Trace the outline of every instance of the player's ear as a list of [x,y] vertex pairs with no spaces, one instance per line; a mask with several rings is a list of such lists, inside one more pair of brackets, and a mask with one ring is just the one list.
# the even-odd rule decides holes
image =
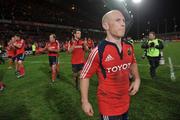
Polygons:
[[105,23],[102,23],[102,27],[106,30],[110,29],[109,28],[109,26],[107,22],[103,22]]

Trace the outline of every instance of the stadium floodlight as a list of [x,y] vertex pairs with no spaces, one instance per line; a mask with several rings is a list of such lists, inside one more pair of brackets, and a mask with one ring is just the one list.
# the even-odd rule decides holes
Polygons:
[[142,0],[131,0],[136,4],[141,3]]
[[125,0],[124,0],[118,0],[116,1],[125,2]]

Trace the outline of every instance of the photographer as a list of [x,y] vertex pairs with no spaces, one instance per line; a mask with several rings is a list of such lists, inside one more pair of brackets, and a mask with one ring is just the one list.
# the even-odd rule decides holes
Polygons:
[[161,40],[156,38],[155,33],[156,32],[150,32],[149,35],[149,40],[143,43],[141,47],[141,48],[146,49],[147,53],[146,54],[147,57],[150,65],[150,74],[152,79],[155,79],[156,75],[156,70],[159,65],[159,61],[161,57],[160,52],[163,48],[164,47],[162,42]]

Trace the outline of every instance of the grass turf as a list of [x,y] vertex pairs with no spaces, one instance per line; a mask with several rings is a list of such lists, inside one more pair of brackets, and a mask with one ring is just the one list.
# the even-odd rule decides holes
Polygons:
[[[81,108],[80,99],[80,95],[78,91],[74,88],[73,84],[71,68],[70,59],[70,55],[64,53],[60,53],[60,80],[57,80],[55,84],[51,85],[50,82],[50,74],[48,73],[49,69],[47,55],[33,56],[28,56],[25,61],[26,73],[25,78],[17,79],[15,76],[14,70],[7,70],[7,63],[4,65],[0,65],[0,79],[5,83],[7,87],[4,91],[0,92],[0,120],[98,120],[99,116],[96,99],[97,78],[94,75],[90,82],[89,99],[93,106],[95,113],[94,117],[89,118],[82,112]],[[139,70],[142,82],[140,89],[137,95],[132,97],[129,115],[130,120],[180,120],[180,114],[179,110],[180,106],[180,57],[179,51],[180,43],[167,43],[164,50],[164,57],[165,55],[166,64],[159,67],[157,73],[158,77],[155,81],[151,79],[149,73],[149,68],[147,60],[141,60],[142,51],[139,44],[135,44],[135,48],[137,61],[139,65]],[[167,57],[171,57],[174,67],[176,77],[176,81],[172,82],[170,79],[168,63]]]

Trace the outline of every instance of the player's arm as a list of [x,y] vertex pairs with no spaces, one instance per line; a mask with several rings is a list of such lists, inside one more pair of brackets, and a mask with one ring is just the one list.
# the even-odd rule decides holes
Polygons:
[[13,45],[12,44],[9,40],[8,45],[9,46]]
[[94,42],[93,40],[92,43],[93,44],[92,47],[93,49],[95,47]]
[[46,43],[45,47],[41,49],[41,52],[48,50],[48,43]]
[[11,45],[9,41],[8,44],[6,48],[6,50],[10,50]]
[[94,112],[93,111],[92,105],[89,103],[88,96],[89,84],[89,80],[91,79],[87,78],[83,78],[85,79],[81,79],[80,85],[81,97],[82,108],[85,113],[89,116],[93,116]]
[[68,52],[71,53],[73,52],[71,51],[73,51],[75,47],[73,43],[72,46],[69,40],[68,45]]
[[10,40],[9,44],[10,42],[10,47],[13,47],[11,48],[16,49],[16,46],[15,48],[14,43],[16,43],[16,41],[14,40]]
[[48,51],[53,52],[59,52],[60,48],[59,45],[60,47],[59,42],[57,42],[57,49],[48,48]]
[[59,49],[56,49],[48,48],[48,51],[53,52],[59,52]]
[[11,48],[15,49],[14,43],[16,43],[11,41],[8,43],[9,48]]
[[130,95],[134,95],[138,92],[140,85],[140,79],[137,65],[136,63],[133,63],[130,68],[131,70],[131,74],[133,75],[134,79],[134,80],[131,84],[129,89]]
[[56,52],[59,52],[60,50],[60,45],[58,41],[57,42],[57,47]]
[[96,73],[97,69],[99,65],[98,54],[98,52],[97,54],[97,48],[93,49],[89,55],[87,60],[84,66],[80,76],[80,86],[81,96],[82,108],[85,113],[89,116],[93,116],[94,112],[93,113],[93,109],[88,99],[89,82],[90,79],[93,74]]
[[89,50],[87,41],[85,39],[83,46],[85,51],[88,51]]
[[140,78],[138,68],[135,57],[134,52],[134,48],[133,51],[133,58],[132,63],[130,67],[130,71],[134,78],[134,80],[131,84],[129,88],[129,91],[130,95],[134,95],[138,92],[140,85]]

